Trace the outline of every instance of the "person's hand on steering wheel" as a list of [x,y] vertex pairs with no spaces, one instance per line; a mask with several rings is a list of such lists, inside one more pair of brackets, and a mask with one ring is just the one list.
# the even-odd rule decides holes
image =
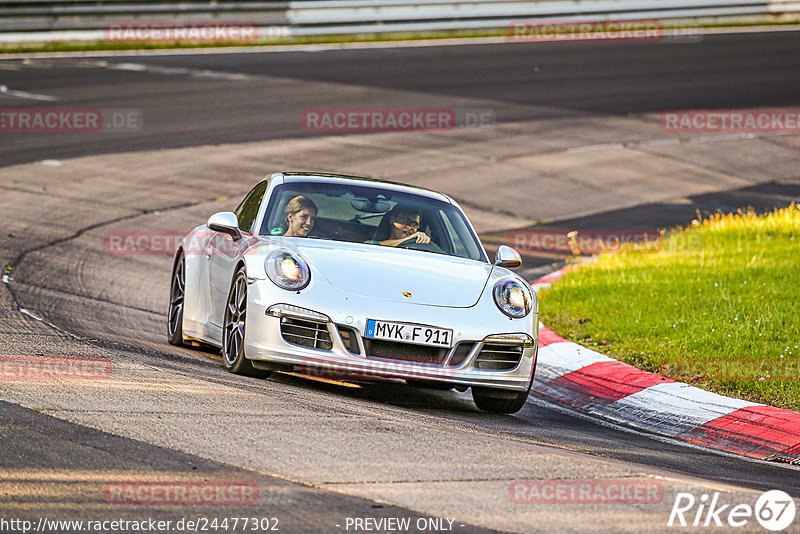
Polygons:
[[431,238],[423,232],[418,231],[406,238],[403,242],[407,243],[412,241],[418,243],[426,244],[431,242]]

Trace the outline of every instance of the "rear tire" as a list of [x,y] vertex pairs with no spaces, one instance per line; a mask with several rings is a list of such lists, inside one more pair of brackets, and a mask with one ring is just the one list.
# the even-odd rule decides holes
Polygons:
[[173,269],[170,293],[170,302],[168,312],[167,331],[169,343],[176,346],[184,346],[182,325],[184,310],[185,288],[185,260],[181,252],[176,261]]
[[244,349],[247,307],[247,281],[244,266],[236,270],[226,303],[222,342],[223,365],[231,373],[250,376],[268,377],[272,371],[254,369],[250,360],[246,359]]

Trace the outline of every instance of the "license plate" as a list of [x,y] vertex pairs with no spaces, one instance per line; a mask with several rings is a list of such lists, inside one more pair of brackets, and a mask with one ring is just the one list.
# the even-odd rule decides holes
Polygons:
[[365,337],[373,339],[387,340],[421,345],[451,348],[453,334],[451,329],[444,329],[423,325],[407,323],[388,322],[369,319],[368,318]]

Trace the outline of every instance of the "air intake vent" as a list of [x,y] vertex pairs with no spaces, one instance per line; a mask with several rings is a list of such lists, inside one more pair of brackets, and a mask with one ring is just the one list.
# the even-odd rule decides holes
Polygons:
[[495,344],[485,344],[478,355],[475,362],[475,367],[481,369],[504,370],[510,370],[515,368],[519,364],[523,351],[523,345]]
[[281,320],[281,333],[284,340],[289,343],[306,347],[324,350],[332,350],[332,342],[326,323],[283,317]]
[[353,329],[346,327],[338,326],[338,330],[341,337],[344,345],[351,354],[360,355],[360,350],[358,344],[357,337],[357,333]]
[[458,344],[455,348],[452,356],[448,364],[448,367],[456,367],[462,364],[474,346],[474,342],[463,342]]

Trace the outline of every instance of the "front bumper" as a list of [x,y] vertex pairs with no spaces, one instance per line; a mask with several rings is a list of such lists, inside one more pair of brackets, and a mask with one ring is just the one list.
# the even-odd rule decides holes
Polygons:
[[[467,386],[480,386],[527,392],[534,372],[538,346],[536,333],[538,322],[535,313],[523,319],[510,320],[495,310],[479,310],[474,308],[443,308],[347,297],[338,305],[321,306],[302,293],[282,293],[281,297],[291,296],[291,302],[275,310],[275,295],[268,286],[269,298],[256,291],[249,303],[244,355],[260,367],[259,362],[278,364],[310,376],[347,381],[398,379],[445,382]],[[456,345],[424,361],[408,361],[407,356],[393,357],[390,350],[379,355],[371,354],[370,341],[363,337],[367,318],[412,322],[454,329]],[[297,339],[282,333],[282,322],[299,320],[316,325],[316,330],[308,329],[307,346],[298,344]],[[403,344],[412,354],[417,347]],[[420,348],[420,352],[432,353],[431,349]],[[513,363],[505,354],[515,354]]]

